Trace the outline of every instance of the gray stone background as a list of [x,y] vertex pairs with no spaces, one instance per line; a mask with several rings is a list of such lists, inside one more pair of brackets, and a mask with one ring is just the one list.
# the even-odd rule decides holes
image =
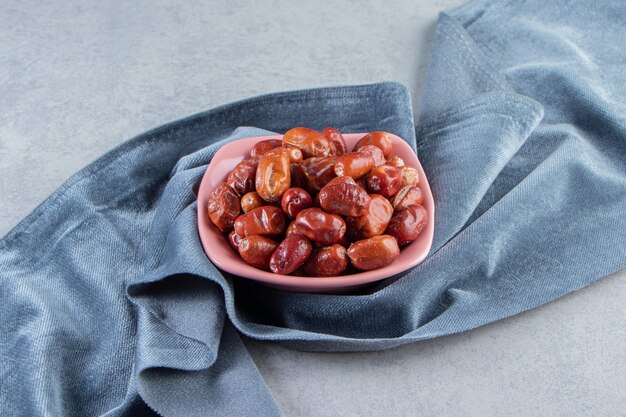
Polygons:
[[[305,2],[289,1],[109,1],[105,2],[0,0],[0,236],[6,233],[70,175],[126,139],[149,128],[195,112],[249,96],[279,90],[396,80],[410,87],[416,104],[416,114],[437,12],[459,6],[464,0],[342,1]],[[384,352],[344,354],[314,354],[291,351],[269,343],[246,340],[246,344],[286,416],[406,416],[429,415],[476,416],[626,416],[626,270],[551,304],[476,330]]]

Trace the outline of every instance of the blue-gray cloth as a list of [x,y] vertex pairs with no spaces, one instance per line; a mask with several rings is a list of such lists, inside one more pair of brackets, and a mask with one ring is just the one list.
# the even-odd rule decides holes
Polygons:
[[[271,416],[281,414],[241,341],[239,334],[310,351],[376,350],[467,330],[549,302],[626,266],[626,48],[626,2],[522,1],[474,2],[440,18],[425,89],[421,121],[414,127],[409,96],[405,87],[394,83],[282,93],[255,98],[198,114],[138,136],[77,173],[0,242],[0,416],[135,416],[159,414],[166,416]],[[417,151],[430,180],[437,204],[436,231],[432,253],[421,265],[402,276],[355,295],[318,295],[281,292],[224,273],[211,264],[202,250],[197,233],[195,191],[208,162],[223,143],[240,138],[300,125],[320,129],[330,124],[345,132],[388,131],[404,137]]]

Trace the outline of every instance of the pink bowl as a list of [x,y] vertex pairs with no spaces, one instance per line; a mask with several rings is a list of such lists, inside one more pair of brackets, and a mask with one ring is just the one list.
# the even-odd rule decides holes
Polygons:
[[[415,167],[419,174],[419,185],[424,193],[424,206],[428,213],[428,224],[417,240],[402,249],[399,257],[391,264],[383,268],[345,276],[327,277],[307,277],[275,274],[255,268],[245,263],[232,249],[225,236],[213,225],[208,216],[207,205],[209,194],[223,181],[236,164],[248,156],[255,143],[269,139],[282,139],[281,135],[254,137],[234,141],[225,145],[217,151],[207,168],[200,185],[198,196],[198,226],[200,238],[205,252],[212,262],[221,269],[240,277],[251,279],[272,287],[290,291],[321,293],[340,293],[355,289],[360,286],[394,276],[415,266],[424,260],[431,248],[434,232],[434,216],[435,210],[433,197],[427,178],[417,157],[408,144],[398,136],[390,134],[393,144],[392,155],[401,157],[408,166]],[[343,134],[350,150],[364,134]]]

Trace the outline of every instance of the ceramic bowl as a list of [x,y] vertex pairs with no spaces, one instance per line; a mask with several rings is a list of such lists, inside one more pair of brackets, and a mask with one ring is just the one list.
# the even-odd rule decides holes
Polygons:
[[[258,269],[247,264],[233,251],[226,237],[213,225],[208,216],[207,203],[210,193],[222,182],[237,163],[249,156],[252,147],[259,141],[270,139],[281,139],[282,135],[251,137],[231,142],[221,147],[215,154],[207,168],[200,185],[198,195],[198,231],[206,255],[217,267],[236,276],[257,281],[266,285],[288,291],[323,293],[344,293],[362,286],[397,275],[417,265],[424,260],[431,248],[434,232],[434,216],[435,212],[434,201],[427,177],[416,155],[407,143],[398,136],[390,134],[393,145],[392,156],[400,156],[407,165],[417,169],[419,176],[419,185],[425,195],[423,204],[428,214],[428,222],[426,228],[415,241],[402,249],[399,257],[391,264],[380,269],[342,276],[330,277],[308,277],[276,274]],[[364,134],[344,134],[348,149],[352,149],[355,144]]]

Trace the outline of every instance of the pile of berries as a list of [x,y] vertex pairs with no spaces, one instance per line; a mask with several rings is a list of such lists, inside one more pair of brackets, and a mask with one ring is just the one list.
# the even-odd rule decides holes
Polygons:
[[227,177],[210,195],[208,203],[209,216],[214,225],[227,235],[228,241],[245,262],[255,267],[281,274],[327,277],[380,268],[390,264],[399,256],[401,247],[413,242],[425,228],[427,217],[416,168],[405,166],[403,159],[392,155],[392,141],[386,132],[371,132],[363,136],[349,153],[342,133],[333,128],[326,128],[322,132],[298,126],[286,132],[282,139],[263,140],[254,146],[249,157],[237,164]]

